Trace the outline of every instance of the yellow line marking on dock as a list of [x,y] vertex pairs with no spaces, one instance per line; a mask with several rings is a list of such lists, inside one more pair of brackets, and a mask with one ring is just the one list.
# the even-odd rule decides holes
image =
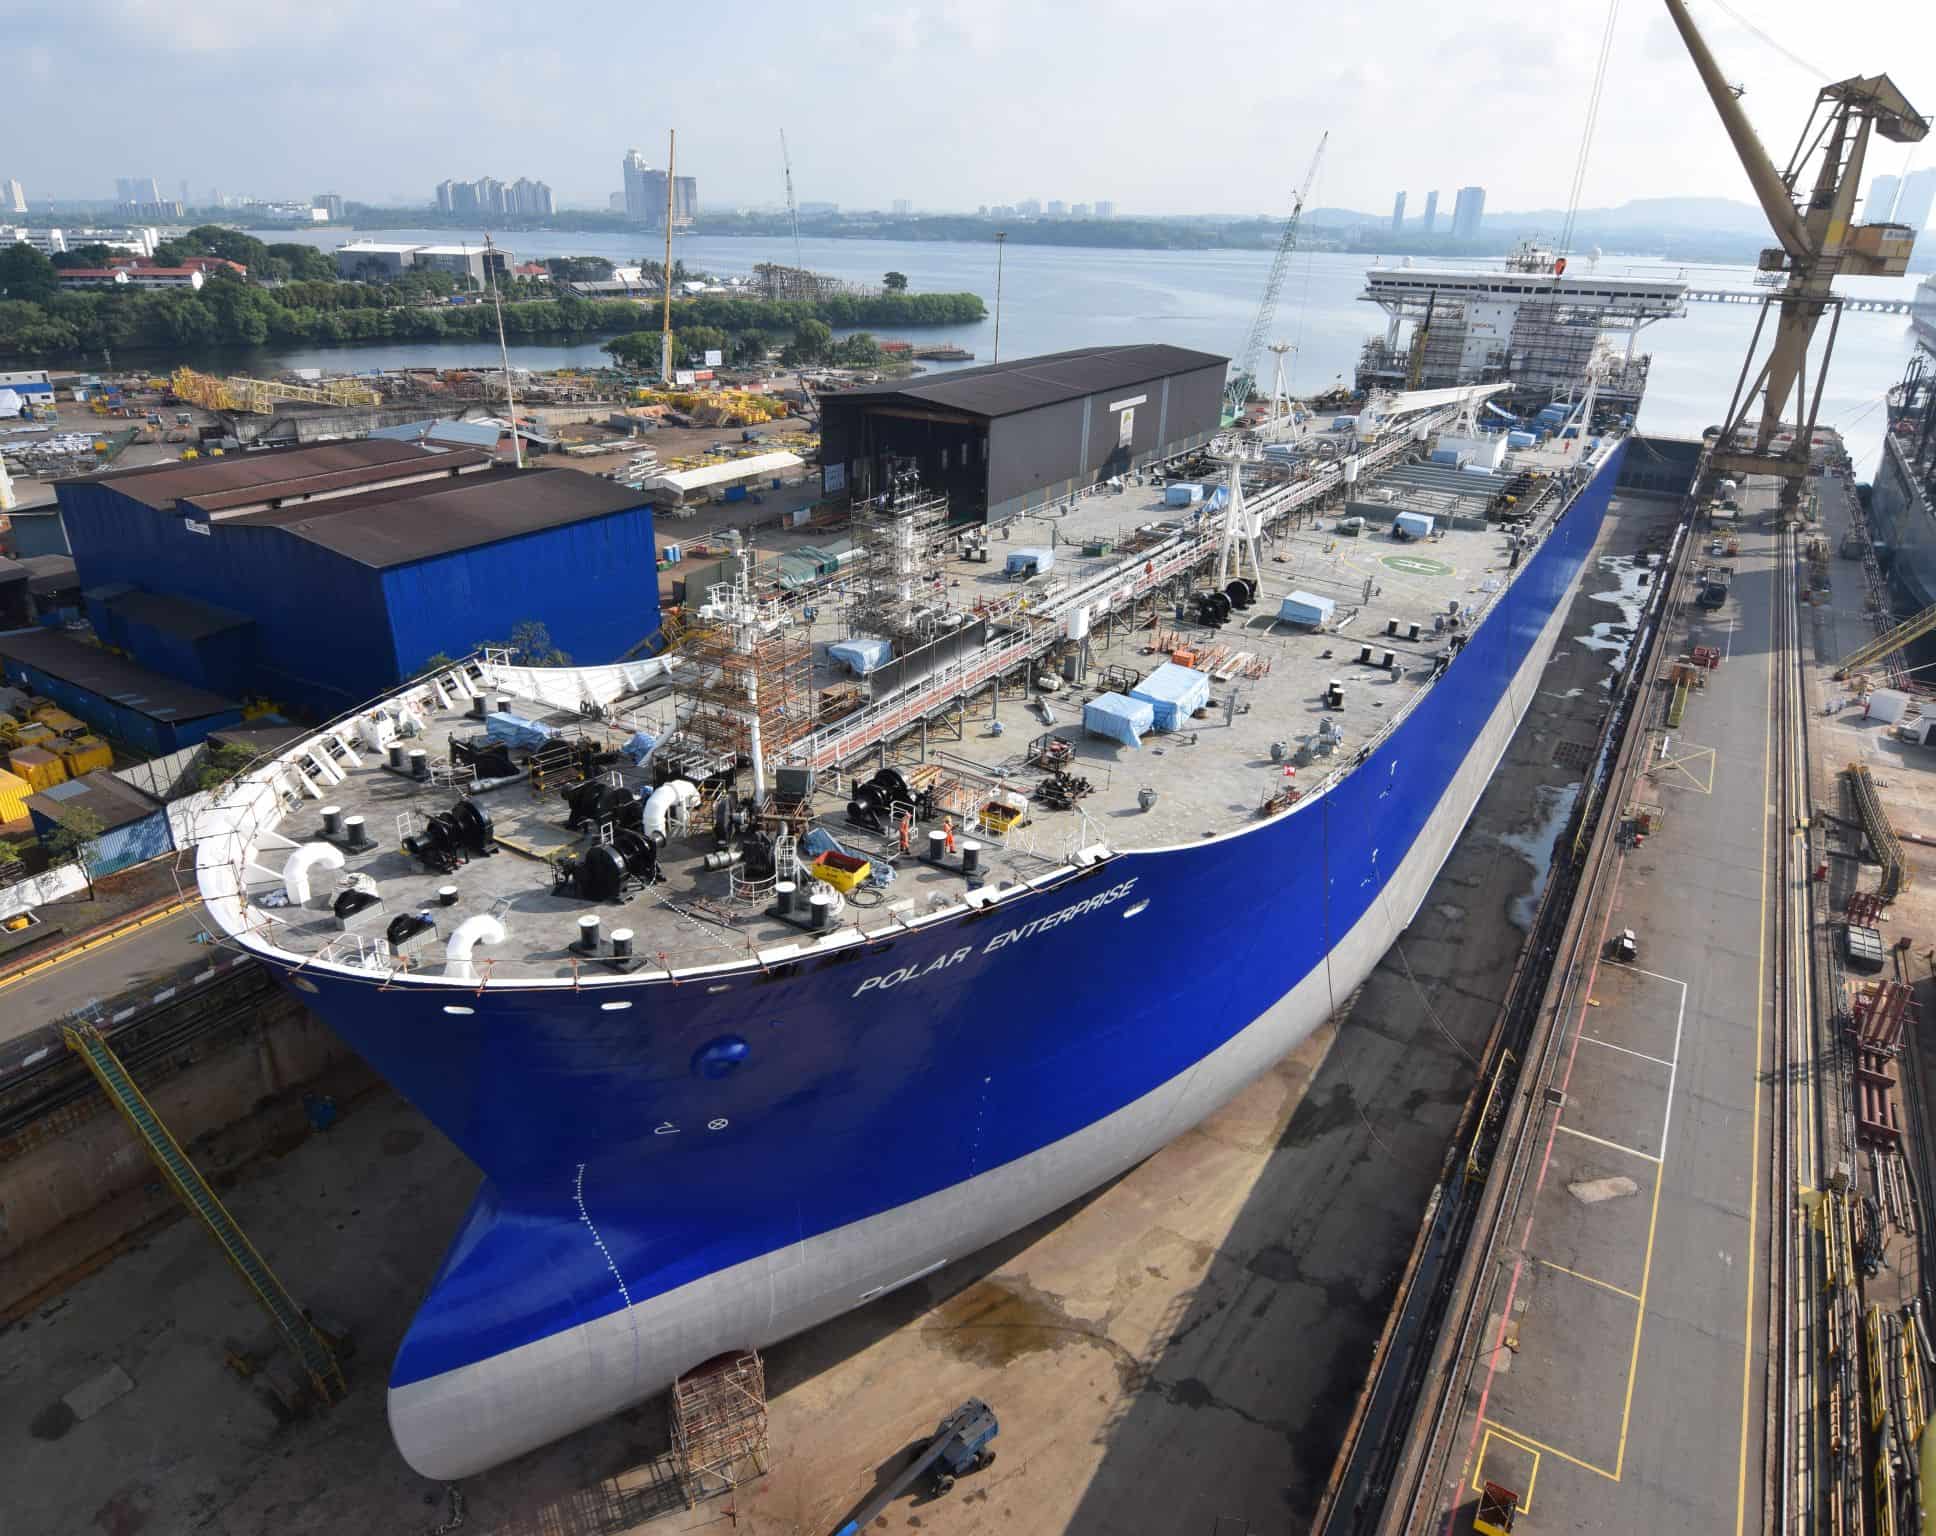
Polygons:
[[201,897],[197,896],[179,901],[119,927],[94,936],[85,938],[54,954],[0,977],[0,989],[46,972],[82,955],[98,951],[146,927],[199,905]]
[[1663,757],[1654,765],[1661,783],[1665,786],[1696,790],[1711,795],[1716,771],[1716,750],[1708,747],[1689,747],[1674,757]]
[[1611,1283],[1544,1259],[1535,1260],[1544,1267],[1638,1303],[1642,1301],[1642,1297],[1637,1293]]
[[1485,1485],[1483,1470],[1487,1454],[1495,1438],[1503,1444],[1532,1457],[1532,1468],[1526,1480],[1526,1486],[1517,1506],[1518,1512],[1530,1514],[1543,1452],[1531,1446],[1519,1443],[1509,1434],[1487,1428],[1484,1433],[1472,1483],[1472,1492],[1483,1494]]
[[1497,1433],[1500,1438],[1529,1452],[1549,1454],[1566,1463],[1614,1482],[1621,1481],[1618,1473],[1598,1466],[1488,1418],[1481,1421],[1486,1430]]
[[1619,1143],[1595,1136],[1575,1129],[1562,1123],[1556,1123],[1557,1130],[1579,1139],[1638,1158],[1658,1166],[1663,1160],[1659,1157]]

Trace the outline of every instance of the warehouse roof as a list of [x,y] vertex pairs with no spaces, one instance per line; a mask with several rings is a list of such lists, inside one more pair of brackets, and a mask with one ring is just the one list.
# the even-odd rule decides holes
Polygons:
[[374,569],[386,568],[645,506],[642,496],[628,487],[572,469],[499,469],[393,486],[341,498],[240,514],[216,526],[280,527],[291,534]]
[[105,606],[128,620],[179,638],[192,641],[252,624],[254,620],[246,615],[190,598],[137,590],[129,590],[104,599]]
[[30,811],[37,811],[50,822],[60,823],[75,809],[85,809],[99,819],[105,831],[147,819],[159,809],[161,803],[121,780],[110,770],[98,769],[26,797]]
[[684,494],[718,485],[730,484],[749,479],[755,479],[801,467],[804,461],[793,452],[777,451],[702,466],[689,470],[665,472],[651,477],[644,482],[649,487],[675,490]]
[[1227,365],[1227,357],[1159,343],[1091,347],[966,369],[823,396],[823,407],[851,401],[905,400],[986,417],[1002,416],[1178,374]]
[[219,695],[182,683],[106,651],[49,630],[35,629],[0,634],[0,657],[17,661],[153,719],[175,722],[236,710],[237,704]]
[[184,462],[169,461],[65,481],[58,484],[104,484],[157,510],[168,510],[182,497],[199,501],[227,492],[422,459],[425,450],[415,444],[366,439],[307,445]]

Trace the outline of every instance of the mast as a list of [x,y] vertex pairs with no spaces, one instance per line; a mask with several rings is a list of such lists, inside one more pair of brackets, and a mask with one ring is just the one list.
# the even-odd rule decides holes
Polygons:
[[662,329],[662,384],[670,386],[673,381],[672,334],[671,327],[672,243],[675,173],[676,130],[669,130],[668,162],[666,175],[665,248],[662,286],[664,291]]

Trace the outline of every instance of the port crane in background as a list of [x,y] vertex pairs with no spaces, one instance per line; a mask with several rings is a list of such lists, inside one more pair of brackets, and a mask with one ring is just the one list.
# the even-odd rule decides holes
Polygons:
[[1306,178],[1284,227],[1258,310],[1241,352],[1233,362],[1234,371],[1225,389],[1225,417],[1233,420],[1240,415],[1255,385],[1259,357],[1274,322],[1279,296],[1291,255],[1296,248],[1302,213],[1311,194],[1328,141],[1328,130],[1321,137]]
[[[1906,272],[1916,232],[1902,225],[1851,223],[1871,134],[1899,143],[1919,143],[1928,133],[1929,121],[1918,115],[1886,74],[1848,79],[1823,86],[1786,170],[1777,171],[1682,0],[1664,0],[1780,244],[1761,253],[1760,271],[1787,279],[1766,296],[1721,434],[1705,456],[1703,489],[1725,474],[1771,474],[1782,478],[1781,505],[1785,514],[1797,510],[1841,309],[1831,287],[1837,275],[1900,275]],[[1812,393],[1808,389],[1808,351],[1820,318],[1833,310]],[[1771,303],[1779,308],[1776,333],[1767,357],[1748,380]],[[1792,396],[1798,424],[1785,450],[1774,443]],[[1759,414],[1751,446],[1737,440],[1759,400]],[[1820,154],[1812,184],[1803,187],[1803,169]]]
[[780,135],[782,145],[784,180],[788,211],[792,233],[796,271],[803,269],[797,208],[790,162],[790,153],[783,128]]

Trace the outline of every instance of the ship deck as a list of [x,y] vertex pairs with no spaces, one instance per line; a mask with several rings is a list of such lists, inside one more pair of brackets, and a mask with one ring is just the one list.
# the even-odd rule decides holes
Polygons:
[[[1162,611],[1155,623],[1115,621],[1092,630],[1086,670],[1048,693],[1020,675],[996,698],[985,689],[834,774],[820,774],[814,818],[843,848],[894,870],[891,883],[850,897],[829,933],[810,934],[765,912],[766,899],[736,899],[728,873],[703,868],[714,845],[710,818],[661,852],[661,880],[620,902],[598,904],[553,892],[551,860],[583,847],[556,792],[537,795],[523,778],[473,794],[492,817],[499,850],[444,873],[427,868],[400,846],[405,832],[458,799],[455,788],[412,780],[367,750],[325,794],[347,816],[363,816],[375,849],[347,856],[344,872],[369,876],[382,897],[381,919],[347,935],[326,907],[264,906],[259,887],[252,918],[267,917],[278,948],[310,957],[383,969],[383,923],[402,912],[434,915],[439,931],[408,964],[432,976],[444,972],[443,938],[467,916],[490,911],[505,925],[507,941],[476,951],[477,978],[495,983],[611,979],[616,968],[572,952],[582,916],[599,915],[605,935],[629,927],[642,976],[790,957],[891,934],[917,918],[1039,884],[1098,843],[1118,852],[1175,846],[1237,831],[1284,806],[1288,787],[1309,795],[1349,765],[1430,681],[1451,636],[1435,627],[1454,607],[1479,613],[1508,580],[1509,536],[1498,527],[1440,528],[1424,540],[1398,540],[1387,525],[1345,537],[1335,514],[1297,514],[1263,541],[1259,601],[1215,630]],[[1017,520],[986,563],[952,562],[947,573],[958,605],[1017,590],[1002,573],[1003,549],[1057,543],[1056,582],[1123,560],[1121,552],[1084,562],[1081,542],[1176,517],[1148,487],[1086,499],[1060,518]],[[980,881],[920,858],[929,826],[915,828],[913,855],[899,854],[896,837],[858,829],[844,815],[851,788],[885,763],[956,806],[957,842],[980,844]],[[1137,748],[1086,733],[1082,705],[1169,660],[1175,650],[1194,651],[1212,679],[1209,705],[1179,731],[1146,734]],[[620,747],[633,729],[670,726],[671,696],[625,700],[603,720],[533,704],[501,689],[504,708]],[[1044,736],[1068,744],[1066,770],[1092,786],[1075,811],[1047,809],[1034,794],[1050,774],[1036,761]],[[1336,602],[1331,630],[1317,633],[1277,621],[1280,599],[1298,589]],[[1003,789],[1031,796],[1026,821],[999,837],[971,826],[979,807]],[[426,750],[447,758],[450,738],[482,729],[460,700],[427,716]],[[322,801],[308,798],[286,813],[277,831],[296,844],[320,837]],[[1359,662],[1362,644],[1396,656],[1393,669]],[[1333,679],[1344,686],[1342,709],[1323,702]],[[456,886],[455,903],[436,904],[443,886]]]

